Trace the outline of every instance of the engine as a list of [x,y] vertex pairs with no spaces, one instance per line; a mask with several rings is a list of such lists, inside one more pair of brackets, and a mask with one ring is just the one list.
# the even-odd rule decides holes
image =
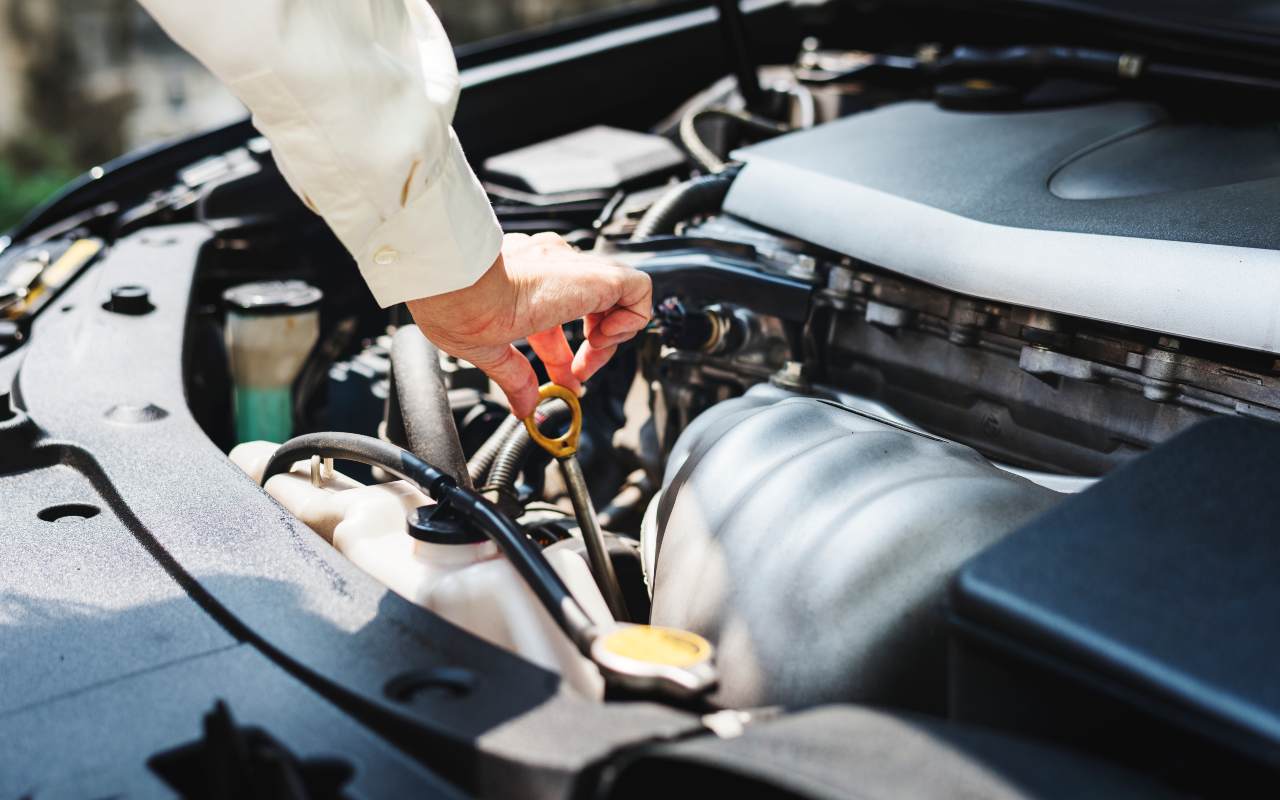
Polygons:
[[[199,291],[208,302],[194,325],[208,343],[224,340],[230,370],[197,369],[189,379],[208,399],[225,383],[234,405],[196,408],[204,427],[285,509],[381,583],[471,632],[558,674],[580,694],[598,700],[661,688],[667,698],[737,709],[855,702],[944,716],[957,707],[956,608],[971,608],[964,570],[1089,489],[1212,419],[1280,421],[1275,307],[1280,294],[1280,242],[1269,214],[1280,191],[1280,144],[1271,123],[1205,121],[1155,102],[1072,88],[1011,98],[980,83],[928,97],[878,84],[883,58],[807,50],[797,66],[766,69],[770,114],[747,108],[729,80],[708,88],[647,133],[601,125],[489,158],[482,175],[507,231],[557,230],[574,244],[644,270],[654,281],[654,322],[591,383],[581,402],[544,404],[533,431],[512,418],[482,372],[433,348],[402,313],[369,315],[337,287],[293,281],[232,285],[233,269],[207,270]],[[574,439],[577,476],[535,443],[537,432]],[[243,202],[243,174],[211,190],[205,207]],[[208,258],[232,263],[242,248],[232,227]],[[577,482],[599,514],[588,528]]]
[[1057,493],[995,467],[969,449],[827,400],[802,397],[761,385],[700,415],[678,442],[667,467],[663,490],[642,533],[654,592],[653,622],[702,632],[716,643],[721,660],[734,666],[721,677],[721,699],[736,707],[814,704],[836,700],[860,700],[941,713],[946,707],[946,635],[941,603],[954,568],[1055,503]]
[[[1068,26],[1062,3],[1032,3],[1047,23],[1029,28],[1003,4],[804,3],[724,1],[712,8],[650,3],[582,29],[460,54],[467,94],[453,122],[506,233],[557,232],[573,247],[644,271],[653,283],[652,321],[577,393],[544,383],[537,412],[520,421],[482,370],[435,347],[404,308],[377,308],[339,240],[292,190],[249,121],[98,170],[0,241],[0,483],[7,487],[9,708],[1,710],[22,795],[43,787],[104,796],[154,784],[39,783],[60,770],[27,756],[59,747],[106,765],[121,753],[185,793],[252,760],[275,785],[376,796],[419,767],[484,797],[645,797],[706,777],[750,797],[766,786],[804,796],[1266,796],[1280,774],[1280,698],[1271,666],[1280,656],[1276,481],[1280,481],[1280,149],[1273,53],[1225,28],[1127,30],[1118,3],[1098,4],[1087,25]],[[549,375],[527,342],[515,343],[543,383]],[[494,108],[522,124],[494,126]]]

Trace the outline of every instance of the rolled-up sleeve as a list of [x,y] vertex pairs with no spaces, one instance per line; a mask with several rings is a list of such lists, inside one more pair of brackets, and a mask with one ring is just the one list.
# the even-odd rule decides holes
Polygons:
[[196,6],[185,0],[141,0],[173,39],[208,67],[252,111],[255,126],[268,138],[281,173],[305,203],[322,216],[354,258],[377,302],[383,306],[470,286],[493,264],[501,248],[501,233],[486,194],[469,166],[451,124],[460,88],[452,48],[435,14],[424,0],[228,0]]

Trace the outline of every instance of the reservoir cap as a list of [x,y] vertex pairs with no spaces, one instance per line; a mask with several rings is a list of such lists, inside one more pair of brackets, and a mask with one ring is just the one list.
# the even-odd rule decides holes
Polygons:
[[445,505],[437,504],[418,507],[408,514],[407,521],[407,533],[413,538],[427,543],[453,545],[482,543],[488,540],[488,536],[471,525]]
[[281,281],[265,281],[242,284],[226,290],[223,295],[223,300],[231,311],[248,316],[262,316],[301,313],[318,307],[323,298],[323,291],[301,280],[285,280]]
[[600,633],[591,644],[591,656],[608,682],[636,691],[656,693],[679,697],[693,697],[712,688],[717,684],[713,647],[706,639],[689,631],[655,626],[620,623]]

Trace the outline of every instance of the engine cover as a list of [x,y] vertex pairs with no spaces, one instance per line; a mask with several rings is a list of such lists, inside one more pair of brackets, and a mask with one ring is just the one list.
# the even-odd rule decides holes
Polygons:
[[1275,310],[1280,303],[1280,233],[1272,213],[1280,202],[1280,135],[1273,124],[1207,124],[1172,120],[1161,108],[1147,103],[1117,102],[1061,109],[1000,113],[948,112],[925,102],[903,102],[782,137],[734,153],[746,163],[725,201],[726,212],[861,261],[966,295],[1268,352],[1280,351],[1280,333]]
[[1060,495],[996,468],[971,449],[896,426],[826,401],[793,397],[777,402],[777,391],[766,388],[720,404],[699,417],[678,440],[661,494],[645,527],[646,544],[655,547],[652,623],[696,631],[716,644],[722,680],[718,701],[740,707],[861,700],[936,712],[945,709],[946,639],[941,603],[948,580],[964,561],[1056,502]]

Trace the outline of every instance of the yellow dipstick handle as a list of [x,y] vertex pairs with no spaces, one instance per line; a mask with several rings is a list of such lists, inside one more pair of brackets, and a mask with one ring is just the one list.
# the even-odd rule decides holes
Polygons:
[[582,425],[582,412],[578,396],[568,388],[551,382],[539,388],[539,401],[557,398],[567,403],[571,411],[571,420],[568,431],[560,437],[552,439],[542,434],[533,414],[523,420],[531,439],[554,456],[559,464],[588,554],[588,561],[597,584],[615,621],[627,621],[627,608],[590,496],[585,476],[576,457]]
[[546,436],[539,430],[534,413],[522,420],[532,440],[558,459],[565,459],[573,456],[577,452],[582,425],[582,412],[579,398],[571,389],[555,383],[546,383],[539,388],[539,402],[557,398],[563,400],[570,408],[572,417],[568,430],[562,435],[554,439]]

